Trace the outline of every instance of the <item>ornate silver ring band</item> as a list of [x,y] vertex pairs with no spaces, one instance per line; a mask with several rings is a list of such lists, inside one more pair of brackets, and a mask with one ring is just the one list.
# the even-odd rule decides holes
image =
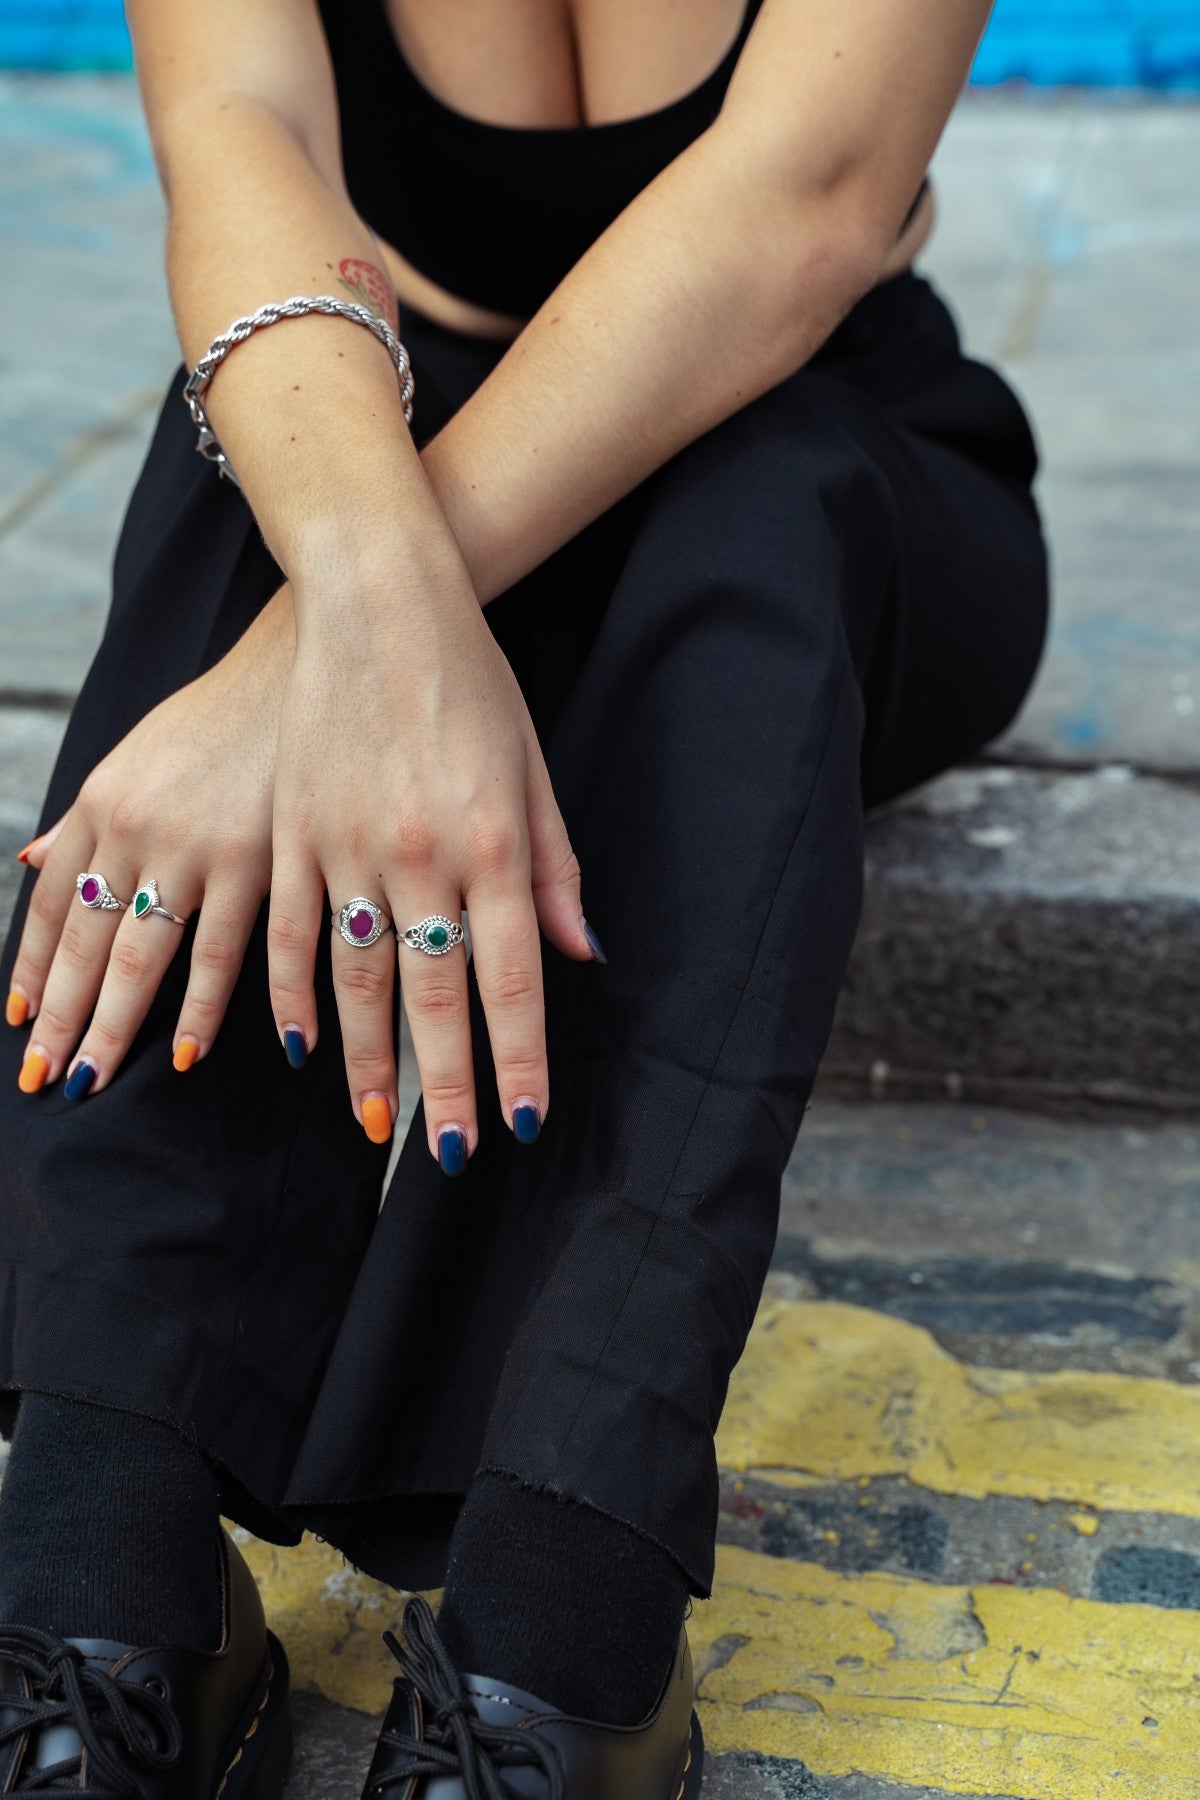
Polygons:
[[333,915],[332,924],[346,943],[355,949],[371,947],[391,927],[392,921],[376,903],[365,897],[360,896],[351,899]]
[[129,905],[114,894],[102,874],[84,871],[76,876],[76,886],[81,904],[90,910],[123,910]]
[[135,894],[132,905],[135,918],[142,919],[154,915],[180,926],[186,925],[186,919],[174,913],[161,902],[156,879],[151,879],[141,885]]
[[443,955],[463,942],[464,934],[462,925],[443,915],[430,915],[415,925],[405,930],[401,939],[406,946],[432,956]]

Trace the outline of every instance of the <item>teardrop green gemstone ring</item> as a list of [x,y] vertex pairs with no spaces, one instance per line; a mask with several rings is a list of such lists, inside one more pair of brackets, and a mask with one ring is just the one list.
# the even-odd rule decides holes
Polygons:
[[173,912],[161,903],[156,880],[151,879],[140,886],[133,897],[132,908],[135,918],[140,919],[155,915],[181,926],[186,925],[186,920]]

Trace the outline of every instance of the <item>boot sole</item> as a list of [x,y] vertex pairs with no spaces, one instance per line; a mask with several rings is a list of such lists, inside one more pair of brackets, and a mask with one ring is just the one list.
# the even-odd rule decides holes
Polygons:
[[698,1715],[693,1710],[687,1757],[675,1800],[697,1800],[702,1782],[704,1759],[704,1739]]
[[263,1685],[238,1732],[223,1774],[214,1791],[213,1800],[278,1800],[291,1763],[292,1729],[289,1702],[289,1666],[283,1647],[273,1633],[268,1632],[268,1647],[263,1670]]

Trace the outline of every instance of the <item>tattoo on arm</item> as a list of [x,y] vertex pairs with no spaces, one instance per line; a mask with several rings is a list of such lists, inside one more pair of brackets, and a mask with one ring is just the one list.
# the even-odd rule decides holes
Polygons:
[[338,264],[338,282],[357,302],[388,323],[395,331],[398,327],[398,321],[396,297],[387,276],[376,266],[359,258],[346,258]]

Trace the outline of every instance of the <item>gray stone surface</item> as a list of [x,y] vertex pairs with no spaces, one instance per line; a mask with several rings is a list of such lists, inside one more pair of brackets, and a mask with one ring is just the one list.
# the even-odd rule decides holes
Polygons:
[[1200,1029],[1194,1000],[1200,981],[1200,796],[1182,784],[1133,775],[1123,766],[1069,774],[987,767],[954,772],[896,803],[875,819],[869,836],[867,902],[822,1074],[828,1083],[871,1084],[876,1091],[1113,1099],[1187,1107],[1200,1104]]

